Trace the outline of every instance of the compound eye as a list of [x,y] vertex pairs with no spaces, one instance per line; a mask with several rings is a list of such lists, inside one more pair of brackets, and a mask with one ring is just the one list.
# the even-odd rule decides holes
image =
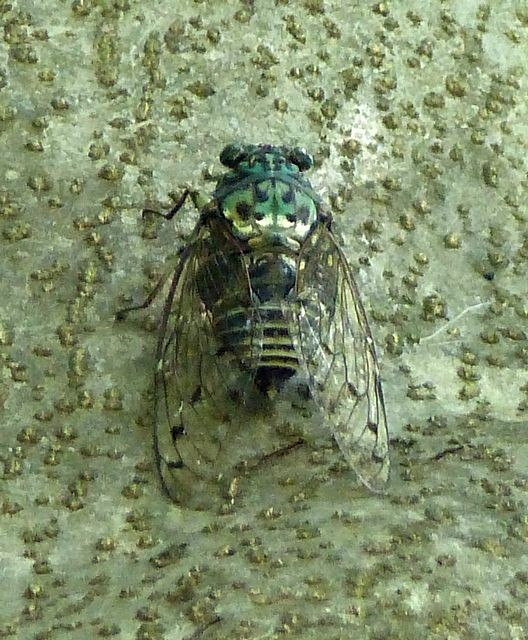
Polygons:
[[313,158],[305,149],[298,147],[291,149],[288,155],[288,159],[294,164],[297,165],[300,171],[304,171],[310,169],[313,165]]
[[236,143],[225,146],[220,155],[220,162],[225,166],[229,168],[234,168],[242,161],[247,157],[247,147],[243,145]]

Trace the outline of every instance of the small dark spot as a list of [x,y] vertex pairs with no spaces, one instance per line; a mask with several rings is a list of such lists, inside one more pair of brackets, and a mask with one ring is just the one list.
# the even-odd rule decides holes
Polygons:
[[268,199],[268,190],[266,189],[262,189],[258,186],[260,185],[255,185],[255,189],[254,190],[255,194],[255,198],[257,202],[266,202]]
[[257,221],[263,220],[265,216],[265,213],[260,211],[255,211],[255,212],[254,216]]
[[298,207],[296,212],[297,216],[297,220],[298,218],[303,224],[307,224],[309,219],[310,213],[310,209],[306,206],[302,206]]
[[191,404],[194,404],[200,400],[202,396],[202,390],[201,386],[198,386],[194,391],[191,397]]
[[282,194],[282,201],[287,204],[288,204],[294,201],[295,194],[292,188],[289,188],[287,191]]
[[183,468],[183,461],[181,460],[172,460],[174,461],[169,461],[167,466],[171,469],[179,469]]
[[252,206],[246,202],[241,201],[236,204],[236,211],[239,216],[241,220],[246,221],[248,220],[252,212]]
[[351,396],[355,397],[359,397],[359,393],[357,389],[353,383],[349,382],[348,382],[346,386],[348,392]]
[[368,429],[375,434],[379,433],[378,432],[378,424],[373,422],[368,422],[367,425]]
[[486,280],[491,281],[494,279],[495,275],[496,274],[492,271],[487,271],[483,273],[483,276]]
[[290,212],[285,215],[287,221],[292,223],[296,222],[297,218],[295,212]]
[[171,428],[171,435],[174,442],[180,437],[186,433],[185,428],[181,425],[173,425]]

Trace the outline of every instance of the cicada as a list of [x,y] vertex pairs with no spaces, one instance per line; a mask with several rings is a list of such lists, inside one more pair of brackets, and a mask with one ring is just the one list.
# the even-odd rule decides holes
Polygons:
[[[219,160],[228,169],[219,179],[210,201],[201,208],[199,220],[180,257],[169,285],[160,325],[155,374],[156,402],[153,437],[155,458],[164,491],[174,500],[179,500],[182,469],[196,478],[233,478],[233,469],[254,464],[301,445],[317,441],[317,432],[333,437],[344,458],[364,485],[379,492],[388,478],[389,467],[387,422],[377,357],[367,317],[350,267],[333,229],[332,217],[304,174],[314,162],[304,149],[270,145],[232,144],[223,149]],[[277,428],[276,413],[282,411],[288,416],[298,414],[298,429]],[[171,217],[183,205],[187,191],[167,217]]]

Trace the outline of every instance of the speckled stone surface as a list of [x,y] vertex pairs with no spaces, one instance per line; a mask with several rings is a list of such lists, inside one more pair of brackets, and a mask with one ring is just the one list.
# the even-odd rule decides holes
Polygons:
[[[528,13],[524,1],[365,3],[330,0],[251,1],[1,0],[0,91],[0,422],[1,426],[0,533],[0,638],[84,640],[109,637],[140,640],[306,638],[384,640],[416,638],[521,639],[528,635],[528,517],[528,316],[527,97]],[[153,467],[149,413],[159,300],[147,311],[117,325],[112,316],[121,305],[142,299],[173,262],[198,216],[189,206],[171,224],[140,217],[145,204],[167,209],[187,182],[209,191],[223,145],[234,140],[302,145],[316,156],[313,183],[331,205],[364,298],[380,354],[392,442],[392,474],[386,496],[370,495],[340,463],[338,451],[292,454],[255,473],[231,505],[227,499],[200,513],[170,504],[162,494]]]

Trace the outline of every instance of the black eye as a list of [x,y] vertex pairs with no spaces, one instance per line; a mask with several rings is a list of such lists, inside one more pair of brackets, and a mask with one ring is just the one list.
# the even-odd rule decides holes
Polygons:
[[288,155],[288,159],[294,164],[297,165],[300,171],[304,171],[310,169],[313,165],[313,157],[302,148],[296,147],[291,149]]
[[226,145],[222,151],[220,155],[220,162],[225,166],[229,168],[234,168],[242,161],[247,157],[247,147],[237,143]]

